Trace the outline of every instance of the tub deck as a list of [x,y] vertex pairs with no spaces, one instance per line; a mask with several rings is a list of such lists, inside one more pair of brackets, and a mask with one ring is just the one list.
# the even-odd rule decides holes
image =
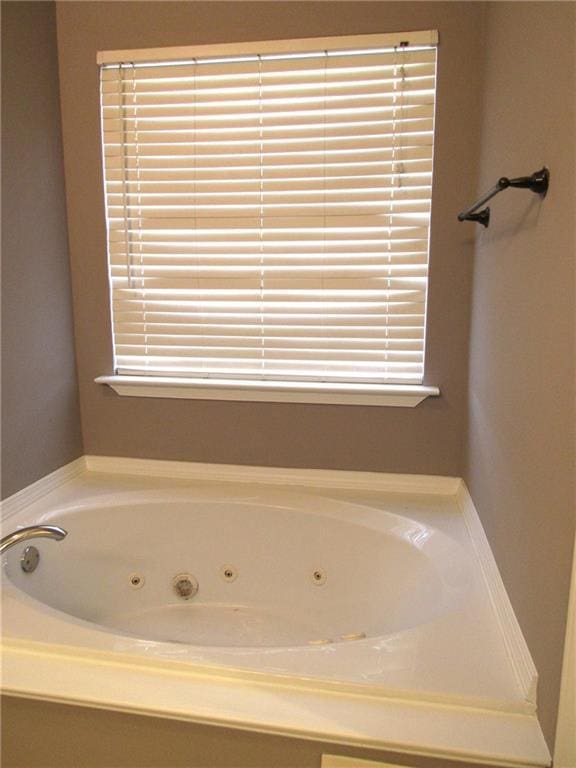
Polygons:
[[[358,473],[284,471],[222,468],[216,475],[227,479],[218,485],[228,494],[246,494],[247,482],[259,491],[268,487],[359,504],[405,516],[441,531],[464,548],[473,575],[464,598],[454,608],[425,623],[395,633],[326,646],[290,648],[210,648],[152,641],[109,631],[63,614],[33,599],[3,580],[3,691],[8,694],[332,742],[504,766],[549,766],[550,759],[536,716],[536,675],[465,487],[455,479],[365,475]],[[6,502],[4,531],[35,522],[59,506],[134,493],[197,492],[215,485],[209,473],[194,465],[89,458],[62,482]]]

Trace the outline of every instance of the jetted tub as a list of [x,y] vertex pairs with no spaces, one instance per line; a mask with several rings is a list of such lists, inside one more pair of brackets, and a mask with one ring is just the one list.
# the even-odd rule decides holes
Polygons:
[[433,527],[390,513],[328,499],[270,492],[267,498],[226,499],[206,492],[189,499],[170,494],[153,498],[137,494],[96,505],[58,509],[43,517],[42,523],[63,526],[69,534],[61,543],[31,541],[43,554],[36,572],[24,573],[19,564],[23,544],[7,553],[6,575],[17,588],[50,607],[113,632],[155,641],[222,648],[301,647],[369,640],[418,626],[455,607],[468,582],[467,566],[460,546]]
[[[138,474],[116,474],[119,460],[89,457],[99,471],[78,470],[70,479],[4,504],[3,534],[34,523],[60,525],[69,532],[61,542],[39,539],[17,545],[3,554],[3,691],[8,694],[366,747],[452,759],[485,760],[500,765],[546,765],[548,756],[535,715],[535,674],[474,511],[463,507],[457,479],[314,472],[241,468],[196,467],[122,460]],[[22,551],[32,544],[41,553],[38,567],[30,574],[21,569]],[[230,482],[210,482],[224,474]]]

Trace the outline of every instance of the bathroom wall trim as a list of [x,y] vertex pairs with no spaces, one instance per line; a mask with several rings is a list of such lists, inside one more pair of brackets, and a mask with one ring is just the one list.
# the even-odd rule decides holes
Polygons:
[[32,504],[51,491],[64,484],[86,471],[86,458],[82,456],[59,468],[0,502],[0,516],[3,521],[9,518],[23,508]]
[[576,731],[574,727],[576,720],[576,539],[575,537],[571,586],[568,613],[560,696],[560,701],[554,753],[554,765],[558,768],[571,768],[576,765]]
[[538,674],[507,593],[496,562],[474,503],[465,483],[461,481],[457,496],[457,502],[471,538],[481,571],[484,577],[507,650],[511,664],[514,670],[518,683],[527,703],[536,711]]
[[195,480],[260,483],[279,485],[291,485],[358,490],[365,490],[446,495],[455,495],[459,490],[462,482],[459,478],[429,475],[395,474],[339,470],[266,467],[141,459],[89,455],[84,457],[87,471]]

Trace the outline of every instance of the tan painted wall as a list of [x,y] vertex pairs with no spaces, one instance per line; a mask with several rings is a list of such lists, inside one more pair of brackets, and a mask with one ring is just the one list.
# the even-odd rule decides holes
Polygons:
[[[471,234],[456,222],[456,213],[475,190],[480,100],[476,83],[481,70],[483,3],[451,2],[270,2],[58,2],[58,32],[66,177],[83,434],[87,453],[168,459],[264,465],[339,468],[458,475],[462,456],[466,403],[467,347],[472,244]],[[429,307],[427,382],[441,385],[443,396],[411,409],[119,398],[109,388],[93,383],[96,376],[112,372],[112,363],[99,131],[97,50],[418,29],[439,28],[441,42],[437,125],[436,176],[433,201],[431,284]]]
[[60,125],[55,5],[49,2],[13,3],[2,3],[2,498],[10,495],[82,454],[78,394],[72,333],[72,317]]
[[502,175],[521,176],[547,165],[551,171],[551,190],[543,203],[529,191],[507,190],[493,200],[491,228],[479,233],[475,261],[471,339],[468,450],[466,477],[521,626],[540,674],[540,718],[550,745],[553,741],[575,525],[575,296],[576,128],[574,120],[576,23],[574,3],[491,3],[488,16],[487,56],[480,192],[490,187]]
[[[289,2],[97,3],[60,2],[58,16],[65,159],[81,403],[86,452],[189,460],[459,474],[464,470],[541,677],[541,719],[551,744],[555,719],[574,526],[574,182],[574,3],[490,3],[487,41],[483,39],[484,3]],[[120,399],[92,379],[111,368],[98,126],[96,50],[105,49],[437,27],[441,38],[436,179],[434,197],[427,381],[442,386],[443,396],[412,410]],[[17,318],[7,344],[12,381],[4,386],[4,437],[11,435],[9,494],[82,452],[75,413],[62,213],[57,151],[29,141],[44,119],[54,128],[54,50],[45,36],[47,24],[30,21],[34,9],[49,15],[50,3],[14,3],[3,19],[3,33],[10,33],[10,14],[21,13],[17,45],[3,47],[14,72],[4,92],[5,104],[13,103],[19,75],[27,89],[40,73],[33,51],[47,52],[42,64],[49,81],[27,93],[26,110],[52,92],[50,107],[11,118],[3,139],[13,158],[31,158],[42,171],[34,186],[11,164],[3,166],[11,186],[2,203],[8,206],[8,245],[15,257],[4,263],[10,318]],[[104,739],[91,737],[110,723],[115,745],[126,732],[135,756],[165,754],[172,738],[177,739],[172,765],[186,764],[188,739],[218,743],[223,751],[214,765],[231,765],[229,755],[242,743],[244,765],[261,765],[268,746],[223,730],[215,737],[195,727],[104,713],[19,703],[7,709],[10,734],[21,739],[27,722],[52,723],[64,739],[66,723],[74,725],[73,749],[84,750],[83,765],[107,765]],[[475,224],[458,225],[454,214],[503,174],[522,175],[545,163],[553,170],[550,196],[541,204],[527,192],[507,191],[494,201],[492,227],[480,233],[475,256],[467,451],[465,455],[468,314]],[[15,345],[29,331],[18,313],[30,300],[30,270],[48,265],[52,268],[41,276],[52,304],[38,304],[35,320],[50,331],[25,364]],[[319,747],[293,743],[270,746],[276,765],[318,766]],[[37,228],[22,227],[22,213],[40,202],[59,215]],[[483,126],[480,99],[484,51],[488,52]],[[54,243],[49,262],[33,260],[40,244],[44,255]],[[38,386],[47,370],[55,387]],[[474,178],[479,157],[483,173],[477,185]],[[57,765],[74,764],[68,752]],[[12,761],[26,759],[14,748]]]
[[[248,732],[141,716],[5,697],[1,701],[4,718],[1,758],[3,768],[320,768],[322,753],[349,755],[370,760],[390,761],[396,765],[414,768],[448,768],[446,761],[350,748],[276,736],[265,736]],[[470,764],[451,761],[449,768],[478,768]]]

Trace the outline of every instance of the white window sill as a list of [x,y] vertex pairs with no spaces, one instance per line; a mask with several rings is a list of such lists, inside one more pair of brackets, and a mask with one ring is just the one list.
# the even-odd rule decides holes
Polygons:
[[96,378],[96,383],[109,385],[120,396],[215,400],[340,404],[374,406],[414,407],[428,397],[441,394],[437,387],[419,385],[334,383],[278,381],[213,380],[202,378],[187,378],[120,375],[109,375]]

